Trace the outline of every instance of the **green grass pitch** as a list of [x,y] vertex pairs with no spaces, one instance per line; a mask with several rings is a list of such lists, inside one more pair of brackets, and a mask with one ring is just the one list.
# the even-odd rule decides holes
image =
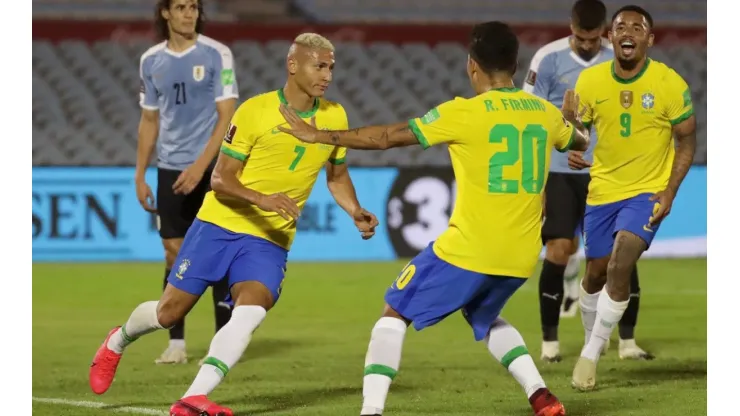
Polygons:
[[[212,395],[213,400],[233,407],[238,415],[358,415],[362,397],[362,371],[369,334],[383,307],[383,293],[405,263],[290,263],[282,299],[256,333],[244,357]],[[164,331],[140,339],[127,350],[112,388],[101,398],[90,392],[87,382],[88,366],[96,349],[111,326],[123,323],[137,303],[158,298],[161,287],[162,264],[37,264],[33,266],[33,397],[110,404],[102,409],[33,402],[33,415],[107,415],[128,406],[166,412],[172,402],[184,393],[197,371],[197,361],[205,354],[213,334],[212,304],[209,291],[186,320],[186,337],[191,363],[178,366],[157,366],[153,362],[166,346],[167,336]],[[600,365],[597,392],[579,394],[570,388],[570,374],[583,341],[580,317],[561,320],[561,352],[567,357],[558,365],[539,362],[540,344],[536,278],[530,280],[510,301],[502,315],[521,331],[549,387],[564,403],[569,415],[644,415],[707,414],[707,333],[706,260],[645,260],[640,262],[642,308],[636,335],[640,345],[658,355],[653,362],[628,362],[617,359],[615,341]],[[472,415],[500,416],[532,415],[522,389],[473,337],[459,312],[433,328],[407,334],[400,371],[392,386],[386,408],[386,415]]]

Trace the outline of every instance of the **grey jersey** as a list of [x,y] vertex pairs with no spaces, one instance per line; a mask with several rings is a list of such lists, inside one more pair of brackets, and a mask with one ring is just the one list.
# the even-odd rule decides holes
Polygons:
[[227,99],[238,98],[238,89],[235,77],[232,53],[228,47],[206,36],[199,35],[195,44],[190,48],[181,52],[174,52],[167,48],[166,41],[152,47],[141,56],[140,67],[141,88],[140,95],[140,106],[145,109],[159,111],[159,133],[157,143],[157,165],[164,169],[183,170],[193,163],[201,154],[214,130],[217,119],[216,102]]
[[[599,63],[613,59],[614,54],[611,46],[606,39],[602,39],[602,44],[600,52],[588,62],[579,57],[570,47],[570,38],[566,37],[550,43],[539,49],[532,59],[531,65],[523,86],[524,90],[543,98],[555,105],[559,108],[562,104],[564,95],[567,89],[574,89],[579,75],[584,69]],[[552,152],[550,171],[554,172],[580,174],[589,174],[589,169],[577,171],[569,169],[567,161],[567,153]],[[592,142],[584,156],[587,161],[593,161],[593,151],[597,139],[592,132],[591,138]]]

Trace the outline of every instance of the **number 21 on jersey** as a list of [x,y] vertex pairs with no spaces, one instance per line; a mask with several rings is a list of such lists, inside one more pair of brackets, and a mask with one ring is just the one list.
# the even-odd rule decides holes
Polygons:
[[[489,143],[501,143],[506,142],[506,150],[494,153],[489,160],[488,193],[518,194],[520,185],[527,194],[540,194],[544,185],[547,150],[547,131],[541,124],[528,124],[522,132],[515,126],[511,124],[497,124],[489,131]],[[503,179],[503,167],[515,165],[521,158],[521,172],[520,179]]]

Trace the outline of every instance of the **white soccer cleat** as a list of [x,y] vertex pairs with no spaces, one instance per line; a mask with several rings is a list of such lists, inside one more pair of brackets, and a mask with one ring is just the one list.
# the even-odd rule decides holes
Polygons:
[[593,361],[581,356],[578,360],[574,369],[572,379],[572,387],[580,391],[590,391],[595,388],[596,380],[596,362]]
[[632,360],[653,360],[656,356],[645,351],[637,345],[634,339],[626,340],[620,339],[619,344],[619,358],[623,360],[627,359]]
[[541,360],[543,361],[552,363],[559,362],[562,360],[559,350],[559,341],[542,341],[542,347]]
[[171,346],[165,350],[159,358],[155,360],[155,364],[184,364],[188,362],[186,350],[184,348]]

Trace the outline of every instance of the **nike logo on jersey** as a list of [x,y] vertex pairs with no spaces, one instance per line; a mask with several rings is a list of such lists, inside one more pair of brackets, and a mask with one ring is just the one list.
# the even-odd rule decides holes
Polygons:
[[599,105],[597,104],[601,104],[609,100],[610,99],[605,99],[601,100],[596,100],[596,104]]

